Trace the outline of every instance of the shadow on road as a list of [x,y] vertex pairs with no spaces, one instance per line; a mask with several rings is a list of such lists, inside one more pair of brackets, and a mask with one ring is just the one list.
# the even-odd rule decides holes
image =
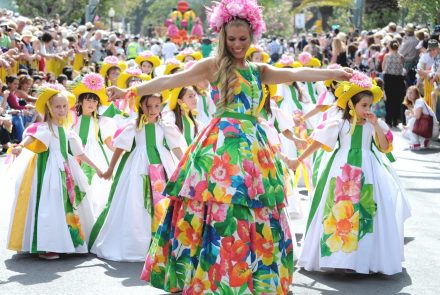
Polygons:
[[106,270],[105,274],[111,277],[122,279],[121,284],[126,287],[137,286],[144,286],[148,284],[141,280],[140,277],[143,267],[143,263],[139,262],[118,262],[106,260],[97,258],[104,263],[99,265]]
[[[404,288],[412,284],[411,278],[404,267],[402,273],[389,276],[381,274],[371,274],[367,275],[352,273],[348,273],[338,270],[331,272],[309,272],[302,269],[297,272],[314,281],[309,284],[293,284],[297,294],[302,294],[300,290],[302,290],[308,294],[314,291],[317,291],[324,295],[357,294],[385,294],[389,295],[394,294],[405,295],[409,293],[399,293]],[[318,287],[323,284],[326,288]],[[369,290],[363,292],[360,290]],[[327,290],[330,288],[335,290]]]
[[4,261],[6,268],[11,271],[19,273],[20,274],[9,277],[7,281],[0,282],[0,285],[15,282],[24,285],[33,285],[51,282],[61,277],[64,272],[69,272],[73,269],[87,268],[96,266],[96,264],[88,265],[80,265],[93,259],[93,257],[88,255],[62,255],[60,259],[57,260],[47,261],[40,259],[36,254],[14,254],[11,258]]

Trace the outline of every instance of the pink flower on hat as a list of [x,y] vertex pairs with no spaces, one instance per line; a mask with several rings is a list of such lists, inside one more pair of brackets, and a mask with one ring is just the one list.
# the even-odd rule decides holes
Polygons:
[[176,60],[178,59],[173,58],[171,59],[169,59],[166,61],[166,65],[170,64],[175,65],[179,65],[181,64],[180,61]]
[[372,87],[372,81],[370,77],[363,73],[359,71],[353,71],[353,73],[351,79],[349,80],[350,82],[355,84],[362,88],[368,89]]
[[138,76],[142,74],[142,71],[140,69],[134,68],[130,68],[132,69],[127,69],[125,72],[133,76]]
[[145,58],[148,58],[154,56],[154,54],[150,51],[145,51],[139,54],[139,55]]
[[184,55],[189,55],[195,53],[195,51],[191,48],[187,48],[180,53]]
[[102,89],[104,86],[104,80],[101,75],[94,73],[89,73],[84,76],[82,80],[83,84],[89,89],[94,91],[98,91]]
[[65,87],[61,84],[47,83],[43,83],[42,86],[44,88],[48,88],[60,91],[66,91]]
[[108,57],[104,58],[103,62],[109,64],[116,66],[118,65],[119,61],[119,59],[115,56],[106,56]]
[[279,61],[280,64],[285,65],[289,65],[293,63],[294,62],[294,58],[290,56],[286,55],[283,55],[281,59]]
[[301,63],[301,64],[305,65],[309,63],[312,58],[312,55],[308,52],[303,52],[299,54],[298,59]]

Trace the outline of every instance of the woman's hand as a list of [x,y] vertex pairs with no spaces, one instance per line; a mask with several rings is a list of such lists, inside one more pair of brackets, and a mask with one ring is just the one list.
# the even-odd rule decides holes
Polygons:
[[111,86],[106,89],[106,92],[108,96],[108,101],[115,101],[116,99],[120,99],[124,98],[127,94],[129,90],[127,89],[122,89],[115,86]]
[[308,144],[307,140],[302,139],[297,137],[296,136],[294,142],[297,149],[299,150],[303,150],[307,148],[307,144]]
[[12,150],[12,152],[11,150],[12,154],[17,155],[15,156],[19,156],[22,151],[23,147],[23,145],[15,145]]
[[335,69],[333,75],[334,73],[334,80],[339,81],[348,81],[351,77],[353,73],[353,69],[346,67],[345,67],[341,69]]
[[289,168],[293,171],[296,171],[298,168],[300,163],[297,158],[296,159],[290,160],[289,159],[286,163]]

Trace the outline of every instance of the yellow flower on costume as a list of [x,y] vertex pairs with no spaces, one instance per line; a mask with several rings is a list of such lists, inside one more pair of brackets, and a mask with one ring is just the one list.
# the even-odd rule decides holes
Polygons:
[[215,186],[215,187],[213,191],[215,201],[225,203],[231,203],[232,196],[231,194],[227,194],[226,189],[227,188],[221,187],[219,185]]
[[353,203],[350,201],[340,201],[334,205],[330,214],[324,221],[324,233],[332,235],[326,240],[326,244],[329,248],[331,252],[337,252],[341,250],[346,253],[350,253],[358,249],[359,216],[359,211],[354,211]]
[[256,141],[254,141],[252,145],[252,150],[253,160],[257,165],[260,169],[261,173],[262,174],[264,178],[267,178],[270,173],[271,178],[276,176],[276,171],[274,163],[274,159],[271,158],[270,155],[269,151],[264,149],[259,148],[259,147]]

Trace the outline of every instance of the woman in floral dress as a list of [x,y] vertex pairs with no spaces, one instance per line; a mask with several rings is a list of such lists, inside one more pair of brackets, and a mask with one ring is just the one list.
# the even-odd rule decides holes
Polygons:
[[[165,217],[154,238],[148,254],[142,277],[154,286],[169,291],[190,294],[230,293],[241,294],[287,294],[293,273],[293,256],[291,235],[287,223],[287,215],[283,209],[285,205],[284,179],[282,174],[275,164],[275,155],[269,147],[265,132],[257,122],[258,108],[262,95],[262,84],[277,84],[300,79],[311,81],[333,78],[344,80],[352,74],[344,70],[333,71],[310,69],[277,69],[265,64],[254,64],[246,62],[245,55],[253,39],[258,37],[264,29],[261,11],[255,1],[224,0],[213,7],[210,16],[211,27],[219,34],[219,44],[217,56],[199,61],[189,69],[174,75],[161,77],[129,89],[133,95],[142,95],[194,84],[207,78],[219,94],[216,99],[217,113],[208,126],[203,129],[188,149],[166,187],[165,192],[171,201]],[[128,94],[126,90],[110,87],[107,91],[112,100]]]

